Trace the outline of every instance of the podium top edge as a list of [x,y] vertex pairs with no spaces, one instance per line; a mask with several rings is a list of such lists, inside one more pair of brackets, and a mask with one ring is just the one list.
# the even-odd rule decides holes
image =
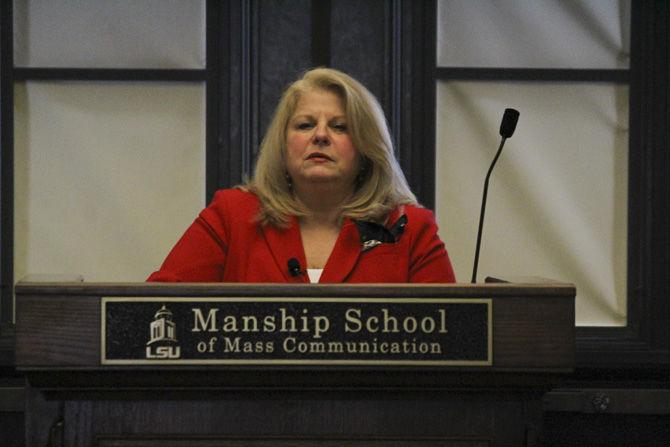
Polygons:
[[243,296],[251,297],[268,296],[278,297],[285,296],[340,296],[355,297],[359,296],[376,297],[428,297],[451,296],[476,297],[501,296],[561,296],[574,297],[576,292],[575,286],[570,283],[553,282],[539,283],[486,283],[414,284],[399,283],[371,284],[288,284],[266,283],[167,283],[145,282],[35,282],[19,281],[14,288],[17,295],[75,295],[98,296]]

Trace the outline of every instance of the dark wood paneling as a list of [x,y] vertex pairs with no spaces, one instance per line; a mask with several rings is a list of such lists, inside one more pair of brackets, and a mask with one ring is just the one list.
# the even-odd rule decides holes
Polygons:
[[254,105],[257,92],[254,74],[256,69],[254,46],[256,42],[257,26],[257,13],[256,2],[240,0],[225,2],[210,0],[207,4],[207,175],[206,183],[207,200],[211,199],[215,191],[220,188],[230,187],[241,182],[245,174],[249,172],[251,163],[250,159],[253,145],[253,123],[257,122]]
[[15,359],[14,346],[15,348],[15,332],[14,324],[10,322],[4,323],[0,321],[0,369],[4,368],[13,368]]
[[435,164],[436,94],[435,90],[436,28],[437,5],[434,0],[423,1],[403,1],[400,16],[402,59],[397,62],[401,65],[401,80],[394,86],[401,91],[401,124],[399,148],[399,159],[413,191],[421,203],[428,208],[435,209],[435,185],[436,181]]
[[159,435],[162,439],[196,437],[262,440],[273,437],[286,440],[312,439],[314,445],[323,445],[318,441],[337,440],[407,440],[403,447],[411,445],[430,446],[439,439],[439,446],[516,446],[526,445],[526,434],[530,426],[539,426],[541,421],[539,404],[532,402],[533,394],[512,394],[492,392],[487,395],[475,395],[463,393],[435,394],[432,399],[415,400],[401,393],[390,399],[339,399],[335,396],[324,396],[314,399],[304,399],[299,392],[294,399],[282,400],[265,399],[251,400],[242,399],[210,401],[205,404],[187,401],[103,401],[67,402],[65,409],[65,445],[74,447],[87,446],[96,435],[106,437],[144,438]]
[[[574,363],[574,331],[560,330],[574,324],[574,307],[566,307],[564,301],[559,298],[544,299],[540,300],[535,298],[510,298],[494,308],[494,353],[500,356],[500,360],[494,356],[494,362],[498,367],[521,368],[528,368],[547,367],[550,363],[555,367],[560,367],[560,363],[571,358]],[[550,332],[554,336],[547,336]]]
[[390,87],[387,83],[386,69],[389,56],[386,43],[386,26],[388,19],[384,0],[371,0],[363,2],[352,0],[337,0],[332,3],[332,17],[331,21],[332,31],[330,39],[331,51],[331,67],[345,72],[355,78],[363,84],[379,99],[382,106],[388,114],[387,94]]
[[14,179],[13,170],[14,158],[13,141],[14,137],[13,114],[14,103],[13,98],[13,26],[12,11],[13,1],[2,1],[0,5],[0,324],[13,321],[13,252],[14,235],[13,226],[14,212],[13,208],[14,200]]
[[[41,301],[37,298],[32,298],[17,300],[17,309],[21,322],[20,327],[17,331],[17,338],[25,339],[27,344],[17,343],[17,359],[27,357],[32,359],[36,367],[58,364],[75,366],[98,365],[100,361],[100,341],[101,337],[100,322],[100,301],[94,297],[67,296],[51,297],[46,301]],[[37,304],[42,310],[33,314],[29,309]]]
[[321,66],[326,67],[330,66],[331,60],[331,4],[331,0],[311,0],[311,60],[313,66]]
[[25,433],[26,445],[32,447],[44,447],[63,446],[64,444],[56,442],[62,438],[62,433],[64,406],[63,402],[46,401],[42,393],[35,388],[27,387],[26,394]]
[[670,390],[654,388],[646,389],[624,389],[601,388],[599,389],[560,389],[547,393],[544,398],[544,410],[550,412],[594,413],[609,414],[645,414],[666,415],[670,416]]
[[25,434],[24,432],[25,416],[23,412],[6,412],[0,411],[0,434],[2,441],[2,447],[25,447]]
[[258,147],[270,121],[283,91],[305,71],[319,63],[312,60],[312,0],[273,0],[259,2],[259,15],[258,76],[259,87],[258,106],[258,117],[255,123],[256,131],[256,143],[253,147],[253,155],[257,153]]
[[643,232],[645,240],[638,247],[643,253],[640,257],[641,282],[634,281],[630,286],[642,289],[646,306],[639,310],[641,334],[649,342],[650,347],[670,352],[670,277],[668,270],[670,265],[670,187],[670,92],[670,3],[661,1],[649,2],[634,2],[635,20],[644,21],[635,27],[641,31],[633,43],[638,47],[637,56],[631,63],[635,80],[631,88],[631,115],[638,115],[640,121],[631,135],[631,151],[645,169],[643,172],[631,172],[631,185],[635,188],[641,188],[635,196],[639,207],[631,213]]
[[99,440],[98,447],[312,447],[316,446],[321,447],[487,447],[491,445],[488,440],[463,440],[437,437],[433,438],[395,438],[379,437],[343,438],[336,436],[318,437],[294,437],[290,439],[283,437],[232,437],[224,436],[208,437],[187,436],[144,436],[140,437],[128,436],[117,438],[110,438],[104,437]]
[[[8,447],[20,447],[25,446],[25,405],[26,401],[25,394],[25,387],[22,380],[8,380],[5,376],[6,371],[0,368],[0,445]],[[12,381],[17,383],[12,384]]]
[[544,446],[578,447],[587,446],[592,447],[631,446],[640,447],[659,447],[667,445],[670,438],[670,416],[662,415],[620,415],[561,413],[546,413],[543,424],[544,432],[542,437]]
[[23,386],[17,387],[7,387],[2,384],[3,380],[0,378],[0,444],[4,447],[21,447],[25,446],[25,431],[24,427],[25,421],[25,389]]
[[219,2],[215,0],[207,0],[206,7],[206,161],[205,170],[206,174],[206,202],[209,203],[217,189],[227,185],[236,174],[225,168],[230,166],[230,147],[226,144],[230,118],[227,108],[222,106],[222,102],[226,103],[230,94],[227,78],[224,74],[224,68],[230,59],[229,34],[222,30],[226,29],[223,25],[229,17],[229,2]]
[[257,100],[258,94],[257,58],[258,12],[257,2],[241,0],[222,2],[211,0],[207,4],[207,124],[207,200],[210,200],[217,189],[230,187],[240,183],[250,171],[253,149],[257,144],[256,124],[258,120]]

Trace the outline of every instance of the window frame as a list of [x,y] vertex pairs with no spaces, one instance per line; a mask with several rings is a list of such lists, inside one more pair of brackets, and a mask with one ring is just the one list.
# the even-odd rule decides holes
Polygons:
[[[445,67],[437,65],[437,0],[432,0],[436,28],[431,33],[435,43],[433,82],[461,80],[488,82],[492,81],[585,82],[624,84],[629,85],[629,122],[630,126],[629,151],[627,304],[627,325],[623,327],[576,327],[576,363],[578,370],[587,375],[589,370],[605,368],[627,369],[654,368],[670,364],[670,332],[667,328],[670,317],[670,306],[668,302],[668,280],[661,277],[656,266],[667,264],[668,257],[660,247],[667,246],[667,236],[662,236],[663,223],[668,221],[667,197],[658,194],[658,188],[668,187],[669,181],[661,179],[663,170],[670,167],[666,156],[661,163],[657,163],[659,156],[667,152],[668,137],[666,129],[669,115],[667,68],[670,7],[652,2],[631,2],[631,53],[629,69],[549,69]],[[654,90],[662,93],[654,96]]]
[[[204,83],[207,90],[206,99],[206,114],[213,107],[212,102],[218,102],[218,98],[214,97],[216,77],[212,75],[213,69],[207,63],[203,69],[168,69],[102,68],[34,67],[14,66],[14,31],[13,0],[0,3],[0,97],[3,101],[0,105],[0,143],[3,149],[0,161],[0,276],[1,280],[0,295],[0,366],[13,359],[13,349],[3,349],[3,340],[13,337],[14,303],[13,291],[14,273],[14,184],[14,87],[16,83],[31,81],[66,81],[175,82]],[[206,0],[206,19],[204,31],[206,35],[206,51],[219,48],[215,43],[221,33],[217,31],[220,7],[216,0]],[[206,174],[207,182],[206,189],[209,197],[211,171],[210,164],[217,166],[220,152],[212,145],[211,126],[206,127]]]

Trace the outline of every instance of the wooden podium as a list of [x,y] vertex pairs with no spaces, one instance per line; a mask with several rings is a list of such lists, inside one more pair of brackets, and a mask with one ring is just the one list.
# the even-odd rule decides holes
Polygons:
[[[169,284],[23,283],[16,285],[16,365],[27,377],[31,387],[26,414],[27,445],[53,445],[118,447],[163,445],[207,447],[276,446],[499,446],[539,445],[542,425],[542,395],[574,368],[574,285],[559,283],[533,284],[379,285]],[[107,360],[111,319],[108,301],[179,302],[188,307],[207,300],[243,300],[248,307],[259,301],[306,300],[315,303],[345,301],[350,308],[364,302],[405,303],[466,303],[478,301],[489,303],[489,362],[413,362],[297,360],[239,360],[169,362]],[[214,323],[201,315],[194,328],[199,332]],[[424,328],[436,332],[428,319]],[[416,321],[410,319],[409,329],[414,330]],[[120,334],[133,332],[120,326]],[[378,323],[367,328],[379,331]]]

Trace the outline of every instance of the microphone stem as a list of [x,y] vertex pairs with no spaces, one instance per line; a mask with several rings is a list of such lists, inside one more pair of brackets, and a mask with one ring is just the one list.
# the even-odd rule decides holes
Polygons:
[[499,147],[487,173],[485,180],[482,201],[481,205],[479,221],[475,255],[471,283],[476,283],[478,265],[483,226],[486,204],[489,182],[492,171],[502,151],[506,139],[504,136],[501,140]]

